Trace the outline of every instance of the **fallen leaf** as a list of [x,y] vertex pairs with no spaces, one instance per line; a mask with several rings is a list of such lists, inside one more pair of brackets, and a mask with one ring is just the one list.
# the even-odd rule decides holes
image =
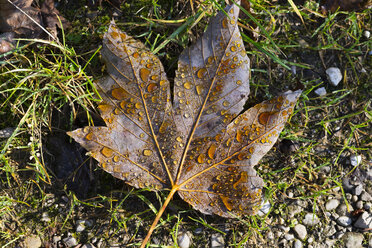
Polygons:
[[57,36],[57,26],[61,28],[60,21],[65,29],[70,25],[67,20],[60,16],[58,10],[54,6],[54,0],[45,0],[40,9],[32,6],[32,0],[21,0],[13,1],[12,4],[7,0],[0,0],[0,32],[10,32],[14,33],[16,37],[29,38],[38,38],[42,36],[46,29],[55,40]]
[[255,214],[260,207],[263,181],[253,168],[274,144],[292,111],[301,91],[289,91],[273,99],[259,104],[241,113],[249,93],[249,79],[250,63],[243,44],[237,24],[239,9],[235,4],[225,8],[226,14],[221,12],[210,21],[208,28],[201,39],[183,52],[180,56],[174,82],[173,103],[171,101],[170,85],[160,60],[154,55],[140,42],[121,32],[113,22],[104,36],[102,54],[107,66],[108,76],[95,85],[103,100],[98,107],[107,127],[87,127],[67,133],[89,151],[91,155],[99,162],[102,168],[116,177],[137,188],[163,189],[171,190],[141,246],[146,244],[160,217],[176,192],[187,202],[196,209],[206,214],[215,214],[225,217]]

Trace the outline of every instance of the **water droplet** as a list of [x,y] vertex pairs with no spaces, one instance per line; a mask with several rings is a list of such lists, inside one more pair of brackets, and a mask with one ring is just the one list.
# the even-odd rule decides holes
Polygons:
[[181,73],[181,78],[185,78],[185,74],[183,73]]
[[185,89],[191,89],[192,88],[192,84],[188,81],[185,83],[183,84],[185,85],[183,85]]
[[106,157],[107,157],[107,158],[112,156],[114,152],[113,150],[107,147],[103,147],[101,150],[101,154]]
[[214,157],[216,150],[217,146],[214,144],[213,144],[209,147],[208,152],[208,156],[210,159],[214,159]]
[[177,93],[178,97],[183,97],[184,95],[185,94],[181,91],[180,91]]
[[205,155],[204,154],[200,154],[197,159],[197,162],[201,164],[204,163],[205,157]]
[[160,86],[164,86],[166,84],[166,80],[162,80],[159,82]]
[[123,33],[120,34],[122,40],[126,39],[126,35]]
[[145,68],[141,68],[140,71],[140,79],[141,77],[142,81],[146,82],[148,81],[149,73],[150,75],[150,70],[149,70]]
[[228,197],[221,195],[220,194],[220,198],[222,201],[227,210],[230,211],[232,210],[232,204]]
[[207,73],[207,70],[204,68],[200,68],[202,69],[199,69],[197,73],[197,77],[201,79],[205,77]]
[[151,93],[156,89],[157,89],[157,84],[153,83],[150,83],[147,88],[147,90],[150,94]]
[[93,133],[88,133],[85,137],[86,140],[91,141],[93,138]]
[[240,143],[242,142],[242,131],[241,130],[237,130],[236,136],[236,140]]
[[151,69],[153,65],[154,64],[148,63],[146,66],[146,68]]
[[115,155],[117,156],[114,156],[113,161],[115,162],[119,162],[119,156]]
[[187,113],[185,113],[184,116],[185,118],[189,118],[191,116]]
[[182,142],[182,137],[178,136],[180,137],[178,137],[175,139],[179,142]]
[[139,53],[137,52],[135,52],[131,55],[136,59],[139,57]]
[[228,52],[224,55],[227,57],[230,56],[230,52]]
[[201,85],[197,85],[196,88],[197,95],[201,95],[202,93],[202,89],[203,89]]
[[235,25],[236,22],[233,20],[232,20],[229,22],[233,25]]
[[241,79],[240,81],[239,79],[236,83],[237,85],[241,85],[242,83]]
[[112,30],[111,35],[114,39],[116,39],[120,36],[119,35],[117,32],[113,31]]
[[208,64],[212,64],[213,60],[213,59],[212,55],[211,57],[208,57],[207,62]]
[[231,46],[230,50],[233,52],[234,52],[238,49],[234,46]]
[[140,136],[140,138],[144,138],[145,134],[143,133],[141,133]]
[[227,18],[224,18],[222,21],[222,27],[226,29],[227,27],[227,23],[228,25],[227,20]]
[[224,103],[222,103],[224,107],[228,107],[230,105],[230,101],[229,103],[226,99],[225,101],[222,102]]
[[143,154],[144,156],[148,156],[152,155],[153,151],[152,153],[152,150],[146,149],[143,150]]
[[158,75],[152,75],[151,78],[151,80],[157,80],[158,79]]
[[267,125],[273,115],[277,113],[278,112],[265,112],[261,113],[258,117],[258,120],[261,125]]

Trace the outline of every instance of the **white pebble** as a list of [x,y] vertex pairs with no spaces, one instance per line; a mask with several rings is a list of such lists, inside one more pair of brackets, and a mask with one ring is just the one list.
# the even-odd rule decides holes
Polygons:
[[212,234],[211,239],[211,248],[224,248],[225,244],[223,236],[221,233],[215,233],[217,234]]
[[266,202],[263,202],[261,206],[262,206],[258,213],[258,215],[262,217],[262,216],[266,215],[269,211],[271,207],[271,205],[269,201],[264,201]]
[[298,224],[294,226],[294,230],[297,235],[299,239],[303,240],[305,239],[307,235],[307,231],[305,226],[301,224]]
[[191,240],[189,236],[185,231],[184,233],[180,233],[177,238],[178,246],[181,248],[189,248],[191,244]]
[[368,39],[370,38],[370,31],[366,30],[363,32],[364,37]]
[[336,199],[332,199],[328,201],[327,202],[325,206],[326,210],[329,211],[336,209],[340,203],[339,200]]
[[345,216],[342,216],[337,219],[337,223],[342,226],[347,227],[351,225],[352,221],[353,220],[349,217]]
[[319,223],[319,219],[316,215],[311,213],[307,213],[304,218],[303,220],[303,224],[307,226],[313,226],[318,224]]
[[318,96],[322,96],[327,94],[326,89],[324,87],[320,87],[322,88],[319,88],[314,91]]
[[360,155],[356,155],[354,154],[350,156],[350,162],[353,167],[354,165],[354,167],[359,165],[362,159]]
[[342,74],[339,68],[335,67],[331,67],[326,70],[327,77],[329,81],[333,86],[337,86],[342,79]]
[[296,248],[302,248],[303,246],[302,242],[300,240],[296,240],[294,243],[293,247]]

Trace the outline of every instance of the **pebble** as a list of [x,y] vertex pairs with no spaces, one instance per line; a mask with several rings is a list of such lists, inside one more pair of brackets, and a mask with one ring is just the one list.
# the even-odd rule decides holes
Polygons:
[[307,213],[304,218],[303,220],[303,224],[307,226],[313,226],[318,224],[319,223],[319,219],[318,218],[315,214],[311,213]]
[[95,246],[89,243],[90,244],[85,244],[79,248],[95,248]]
[[322,88],[319,88],[314,91],[316,95],[317,94],[319,96],[323,96],[327,94],[325,87],[320,87]]
[[351,232],[347,232],[349,233],[345,233],[344,237],[343,235],[343,240],[346,248],[361,248],[362,246],[363,238],[364,240],[363,234],[359,233]]
[[26,237],[24,241],[25,247],[30,248],[37,248],[41,247],[42,243],[40,237],[36,235],[31,235],[27,237]]
[[295,225],[293,229],[297,236],[300,240],[305,240],[305,239],[307,235],[307,231],[305,226],[301,224],[296,224],[298,225]]
[[300,240],[296,240],[293,245],[293,248],[302,248],[303,246],[302,242]]
[[303,209],[301,206],[297,205],[289,205],[288,208],[289,217],[293,218],[295,215],[300,213],[304,210]]
[[57,248],[57,243],[61,240],[61,236],[57,235],[55,235],[55,237],[54,235],[52,239],[53,243],[54,244],[55,244]]
[[353,195],[357,196],[361,195],[361,194],[363,190],[363,185],[361,184],[357,185],[353,190]]
[[362,229],[372,229],[372,214],[371,214],[367,212],[363,212],[362,215],[361,214],[355,223],[354,222],[354,227]]
[[363,32],[363,36],[368,39],[370,38],[370,31],[366,30]]
[[189,248],[191,244],[191,240],[189,234],[187,232],[183,232],[179,234],[177,238],[177,242],[179,247],[182,248]]
[[363,201],[357,201],[356,204],[356,209],[362,209],[363,207]]
[[74,237],[68,236],[70,237],[67,237],[62,240],[66,247],[73,247],[77,245],[77,241]]
[[279,228],[286,233],[290,231],[290,227],[287,227],[283,225],[280,225]]
[[263,216],[264,216],[270,211],[271,205],[269,201],[264,201],[262,204],[262,206],[259,211],[258,214],[258,215],[262,217]]
[[341,216],[345,216],[348,212],[350,211],[350,212],[354,210],[352,206],[349,203],[348,207],[349,205],[349,211],[348,211],[346,204],[341,204],[336,210],[337,214]]
[[342,74],[339,68],[335,67],[331,67],[326,70],[326,74],[329,81],[333,86],[337,86],[342,79]]
[[367,192],[363,192],[360,197],[361,200],[364,201],[372,201],[372,196]]
[[[358,195],[354,195],[356,194],[353,195],[351,201],[352,199],[352,202],[356,203],[358,200]],[[357,190],[359,190],[358,188]],[[357,187],[356,186],[356,188],[357,188]],[[361,192],[360,191],[360,193],[361,193]]]
[[326,226],[326,227],[324,231],[325,236],[329,237],[333,235],[337,232],[336,227],[335,229],[334,225],[330,225]]
[[289,241],[294,239],[294,235],[292,234],[286,233],[284,236],[285,239]]
[[314,238],[313,237],[309,237],[307,241],[310,245],[314,240]]
[[356,155],[354,154],[350,156],[350,162],[353,167],[354,165],[354,167],[359,165],[362,160],[362,159],[360,155]]
[[49,216],[48,212],[43,212],[42,215],[41,221],[46,222],[50,222],[51,220]]
[[296,66],[295,65],[291,65],[291,73],[294,75],[296,75]]
[[269,239],[270,240],[274,240],[275,238],[273,232],[269,231],[266,236],[268,240]]
[[372,204],[370,202],[366,202],[364,205],[364,209],[367,210],[371,209]]
[[202,233],[203,232],[203,228],[199,227],[201,228],[196,228],[194,231],[195,234],[198,235]]
[[223,236],[221,233],[216,233],[211,235],[211,246],[209,247],[214,248],[224,248],[225,244]]
[[340,201],[336,199],[332,199],[328,201],[327,202],[325,206],[326,210],[329,211],[336,209],[339,206],[340,202]]
[[342,226],[347,227],[351,225],[352,221],[353,220],[349,217],[345,216],[342,216],[337,219],[337,223]]

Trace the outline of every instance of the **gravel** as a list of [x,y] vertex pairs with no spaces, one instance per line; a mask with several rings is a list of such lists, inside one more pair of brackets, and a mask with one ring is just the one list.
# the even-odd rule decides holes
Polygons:
[[296,224],[298,225],[295,225],[293,229],[295,233],[300,240],[305,240],[305,239],[307,235],[307,231],[305,226],[301,224]]
[[319,88],[314,91],[316,95],[317,94],[319,96],[323,96],[327,94],[325,87],[320,87],[322,88]]
[[338,218],[337,221],[338,224],[344,227],[347,227],[351,225],[352,221],[353,220],[349,217],[345,216],[342,216]]
[[177,240],[178,246],[181,248],[189,248],[191,244],[190,234],[186,232],[182,232],[178,235]]
[[27,237],[26,237],[24,241],[24,243],[25,247],[30,248],[37,248],[41,247],[42,243],[40,237],[36,235],[31,235]]
[[351,232],[347,232],[349,233],[345,233],[344,237],[343,235],[343,240],[346,248],[361,248],[362,246],[363,238],[364,240],[363,234],[359,233]]
[[307,213],[304,218],[303,220],[303,224],[307,226],[314,226],[318,224],[319,223],[319,219],[315,214],[311,213]]
[[335,199],[331,199],[328,201],[327,202],[325,207],[327,211],[330,211],[335,209],[339,206],[340,202],[339,200]]
[[211,246],[209,247],[214,248],[224,248],[225,244],[223,235],[220,233],[216,233],[211,235]]
[[342,79],[342,74],[340,69],[336,67],[331,67],[327,69],[326,72],[327,77],[331,85],[336,86],[337,86]]
[[371,214],[367,212],[363,212],[362,215],[361,214],[355,223],[354,222],[354,227],[362,229],[371,229],[372,227],[372,214]]
[[361,163],[362,159],[360,155],[356,155],[354,154],[350,156],[350,164],[355,167],[356,166],[357,166]]

